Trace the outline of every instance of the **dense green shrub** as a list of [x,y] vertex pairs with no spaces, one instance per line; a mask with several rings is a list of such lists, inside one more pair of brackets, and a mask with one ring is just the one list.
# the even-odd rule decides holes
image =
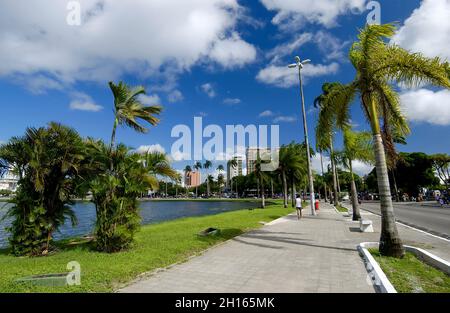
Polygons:
[[76,192],[84,170],[85,153],[83,141],[75,130],[56,123],[50,123],[48,127],[34,128],[28,128],[24,136],[12,138],[9,142],[0,148],[0,168],[12,167],[15,172],[19,174],[19,186],[15,195],[10,201],[13,205],[8,211],[6,217],[12,217],[13,221],[9,230],[11,234],[9,238],[13,255],[39,255],[48,253],[51,247],[52,235],[64,223],[66,218],[70,218],[74,226],[76,218],[70,207],[72,199]]

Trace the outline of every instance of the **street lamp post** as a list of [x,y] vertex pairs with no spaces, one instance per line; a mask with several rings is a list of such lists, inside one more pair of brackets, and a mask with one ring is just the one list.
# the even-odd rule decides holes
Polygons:
[[304,96],[302,78],[301,70],[303,69],[304,65],[311,62],[309,59],[301,61],[300,57],[296,56],[294,61],[297,63],[287,66],[290,68],[298,68],[299,74],[300,89],[302,106],[303,123],[305,140],[307,155],[308,179],[309,183],[310,199],[311,213],[314,217],[316,214],[315,207],[315,203],[314,186],[312,173],[310,149],[308,135],[306,115]]

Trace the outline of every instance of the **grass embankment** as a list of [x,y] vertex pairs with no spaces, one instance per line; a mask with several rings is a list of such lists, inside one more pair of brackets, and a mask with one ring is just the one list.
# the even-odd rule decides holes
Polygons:
[[[9,255],[7,251],[0,251],[0,292],[109,292],[132,280],[142,273],[183,261],[192,256],[212,246],[250,230],[261,227],[260,221],[268,222],[292,212],[291,208],[285,209],[280,205],[272,205],[265,209],[243,210],[224,213],[216,215],[181,219],[142,227],[141,231],[137,234],[135,246],[128,251],[114,254],[109,254],[93,251],[90,243],[73,239],[57,243],[60,251],[50,256],[33,258],[23,257],[19,258]],[[66,264],[71,261],[76,261],[80,263],[81,269],[81,285],[64,287],[46,287],[14,282],[18,278],[31,275],[66,272]],[[198,238],[197,233],[209,227],[215,227],[221,229],[221,235],[211,238]]]
[[450,277],[445,273],[426,264],[418,259],[414,254],[407,252],[404,258],[400,259],[389,257],[385,257],[380,255],[377,249],[370,249],[369,251],[374,257],[398,293],[415,293],[419,292],[432,293],[450,293]]
[[348,213],[348,209],[340,205],[337,205],[336,208],[339,212],[346,213]]

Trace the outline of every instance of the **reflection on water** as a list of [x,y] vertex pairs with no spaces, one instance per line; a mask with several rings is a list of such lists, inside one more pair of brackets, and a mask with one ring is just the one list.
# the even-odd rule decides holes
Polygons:
[[[254,202],[238,202],[216,201],[148,201],[140,203],[142,224],[149,224],[186,217],[208,215],[217,214],[223,212],[249,208],[252,208],[256,206]],[[78,226],[72,227],[70,221],[66,221],[65,225],[61,227],[60,232],[55,234],[53,238],[58,239],[80,236],[88,234],[92,232],[95,221],[95,208],[92,203],[84,202],[77,202],[74,206],[74,210],[78,219]],[[8,234],[5,229],[11,224],[11,217],[1,221],[10,205],[0,202],[0,247],[6,247]]]

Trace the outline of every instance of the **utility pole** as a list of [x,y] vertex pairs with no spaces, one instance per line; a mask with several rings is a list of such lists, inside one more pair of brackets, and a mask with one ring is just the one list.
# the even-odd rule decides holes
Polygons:
[[290,68],[298,68],[300,87],[301,98],[303,121],[304,135],[307,153],[308,180],[309,184],[310,198],[311,213],[314,217],[316,215],[315,206],[314,184],[313,179],[311,164],[311,159],[309,142],[308,135],[307,123],[304,96],[302,78],[301,70],[303,69],[304,65],[311,62],[309,59],[301,61],[300,57],[296,56],[295,59],[296,63],[288,66]]

